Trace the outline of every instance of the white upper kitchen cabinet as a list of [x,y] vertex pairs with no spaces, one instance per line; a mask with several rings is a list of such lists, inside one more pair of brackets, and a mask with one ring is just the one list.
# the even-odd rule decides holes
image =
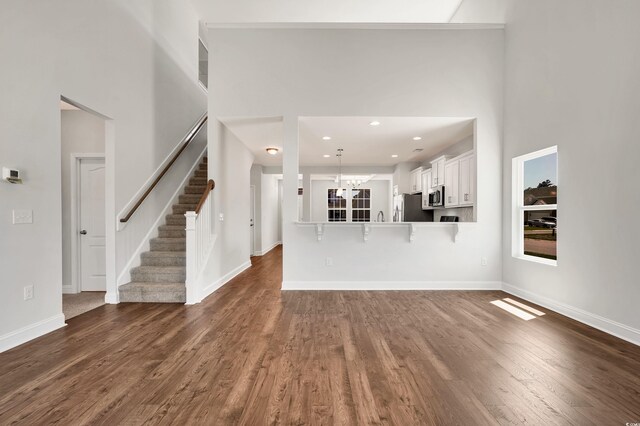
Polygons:
[[421,178],[422,184],[422,210],[430,210],[434,208],[429,205],[429,195],[432,191],[431,186],[432,172],[432,168],[422,172]]
[[458,160],[456,160],[445,163],[444,170],[445,203],[445,207],[453,207],[459,205],[459,168],[460,164]]
[[410,172],[410,193],[413,194],[422,193],[422,171],[423,171],[422,167],[418,167],[420,168],[415,169]]
[[475,161],[475,155],[468,155],[459,159],[459,206],[473,205],[475,201],[475,188],[476,184]]
[[431,188],[436,186],[445,184],[445,165],[447,160],[447,156],[441,156],[431,161],[432,169]]

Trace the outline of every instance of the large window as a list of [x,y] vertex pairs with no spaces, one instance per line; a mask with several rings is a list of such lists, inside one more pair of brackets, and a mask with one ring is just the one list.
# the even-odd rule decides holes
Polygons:
[[513,256],[525,259],[553,265],[557,265],[558,207],[558,168],[557,147],[552,147],[513,159],[514,215],[513,222],[514,226],[513,239]]
[[340,192],[338,189],[331,188],[327,190],[327,220],[330,222],[371,222],[371,188],[347,188]]

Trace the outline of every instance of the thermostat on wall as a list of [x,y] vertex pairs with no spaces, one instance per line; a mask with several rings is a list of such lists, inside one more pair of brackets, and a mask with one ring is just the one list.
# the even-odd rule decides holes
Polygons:
[[22,180],[20,175],[20,171],[16,169],[12,169],[4,167],[2,169],[2,179],[10,183],[12,183],[17,184],[15,183],[21,184]]

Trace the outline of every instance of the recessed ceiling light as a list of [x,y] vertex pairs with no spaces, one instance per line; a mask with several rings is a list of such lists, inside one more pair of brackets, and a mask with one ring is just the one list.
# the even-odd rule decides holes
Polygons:
[[398,154],[392,154],[391,157],[394,158],[398,158]]
[[329,158],[332,157],[328,154],[324,154],[323,157],[325,158]]
[[266,152],[271,155],[275,155],[278,154],[279,150],[276,148],[271,147],[266,149]]
[[332,140],[331,139],[331,137],[329,136],[325,136],[321,138],[326,141]]
[[413,137],[414,142],[415,141],[418,141],[422,139],[422,137],[418,136],[417,136]]
[[371,126],[379,126],[381,123],[378,121],[373,121],[368,124]]

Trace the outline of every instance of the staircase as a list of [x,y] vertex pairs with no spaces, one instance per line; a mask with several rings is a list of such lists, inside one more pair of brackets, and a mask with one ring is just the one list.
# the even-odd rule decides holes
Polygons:
[[205,156],[179,198],[179,203],[172,206],[172,213],[166,216],[165,224],[158,228],[158,237],[150,240],[150,251],[141,254],[141,266],[133,268],[131,272],[131,282],[119,287],[120,302],[175,303],[186,303],[186,289],[185,285],[186,273],[186,233],[185,229],[186,219],[184,215],[186,211],[194,211],[205,190],[207,182],[207,158]]

